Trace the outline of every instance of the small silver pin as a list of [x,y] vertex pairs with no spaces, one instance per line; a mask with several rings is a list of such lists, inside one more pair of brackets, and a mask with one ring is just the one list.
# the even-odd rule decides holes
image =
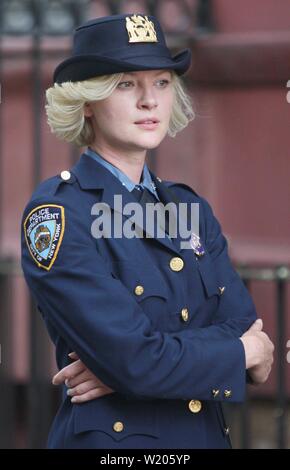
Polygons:
[[226,288],[224,285],[223,287],[219,287],[219,292],[221,296],[224,292]]

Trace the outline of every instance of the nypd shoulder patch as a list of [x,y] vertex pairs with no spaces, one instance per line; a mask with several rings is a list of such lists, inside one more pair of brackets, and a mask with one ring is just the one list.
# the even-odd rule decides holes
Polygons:
[[38,266],[47,270],[50,270],[56,259],[63,237],[65,225],[65,220],[64,207],[53,204],[49,204],[36,207],[29,213],[24,222],[24,232],[27,245],[30,253],[33,259]]

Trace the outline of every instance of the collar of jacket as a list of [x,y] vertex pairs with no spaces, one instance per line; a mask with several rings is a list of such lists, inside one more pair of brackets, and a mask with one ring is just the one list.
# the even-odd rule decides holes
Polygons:
[[[106,168],[98,162],[84,154],[82,154],[79,161],[71,170],[76,177],[82,189],[87,190],[103,189],[104,190],[109,189],[109,193],[114,193],[112,185],[114,186],[114,189],[118,190],[117,193],[130,193],[114,175]],[[156,178],[156,176],[149,170],[151,176],[154,183],[160,194],[162,202],[173,202],[178,203],[180,201],[175,194],[168,187],[165,183]],[[136,200],[133,196],[130,200]]]

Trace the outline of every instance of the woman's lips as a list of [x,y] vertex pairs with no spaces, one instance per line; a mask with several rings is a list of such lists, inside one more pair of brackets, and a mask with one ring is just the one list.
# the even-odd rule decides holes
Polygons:
[[160,122],[156,119],[147,119],[149,120],[144,120],[135,122],[135,124],[144,129],[149,130],[154,130],[158,127],[159,123]]

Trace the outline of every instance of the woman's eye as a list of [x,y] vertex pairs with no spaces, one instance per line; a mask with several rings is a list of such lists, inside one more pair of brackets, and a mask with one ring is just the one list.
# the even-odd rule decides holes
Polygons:
[[169,84],[169,80],[165,79],[158,80],[158,86],[162,87],[160,88],[164,88]]
[[123,81],[125,82],[121,82],[118,84],[118,88],[120,88],[124,89],[125,88],[129,88],[132,84],[133,86],[133,82],[127,81]]

